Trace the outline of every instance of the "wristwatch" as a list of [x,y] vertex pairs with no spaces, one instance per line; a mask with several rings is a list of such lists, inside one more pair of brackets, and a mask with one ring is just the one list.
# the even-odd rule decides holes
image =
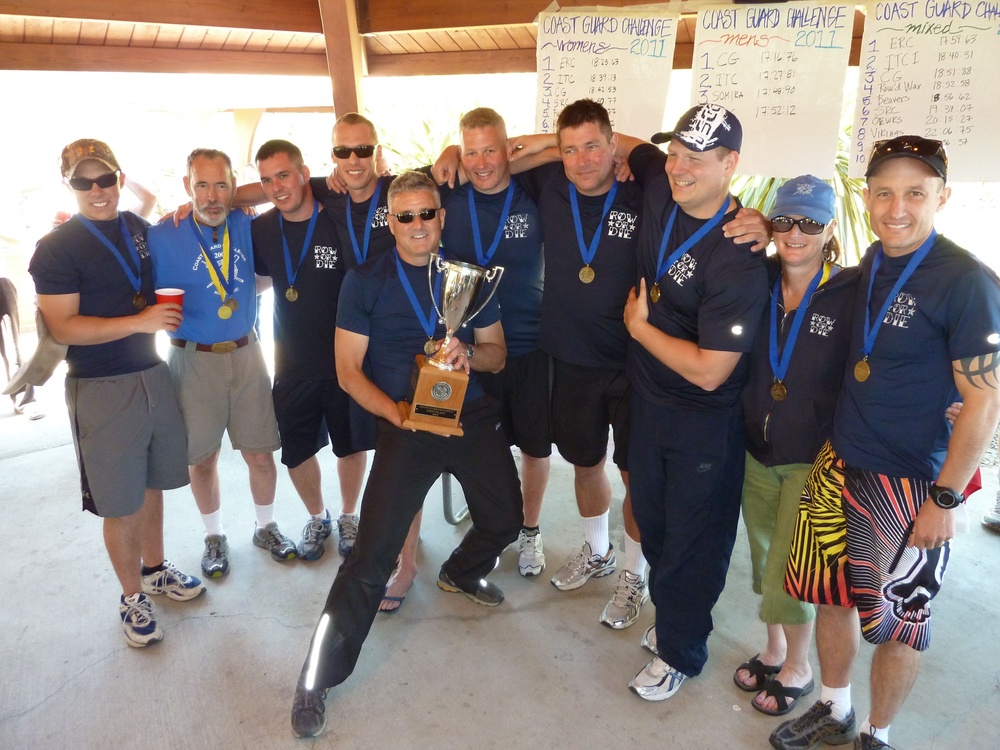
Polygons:
[[960,493],[950,488],[938,486],[937,484],[933,484],[929,491],[929,496],[937,506],[943,509],[953,509],[965,501],[965,497]]
[[467,360],[471,362],[473,358],[474,354],[474,347],[470,344],[466,344],[465,354],[466,353]]

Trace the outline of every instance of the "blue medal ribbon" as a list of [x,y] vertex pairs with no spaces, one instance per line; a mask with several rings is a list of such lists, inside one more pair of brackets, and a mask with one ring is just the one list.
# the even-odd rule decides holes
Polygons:
[[[213,281],[221,290],[220,295],[224,303],[233,297],[233,290],[235,286],[235,259],[236,253],[234,249],[230,250],[228,268],[224,274],[220,264],[217,264],[211,249],[211,244],[206,241],[203,235],[202,230],[195,220],[193,212],[188,219],[189,226],[203,252],[203,256],[210,265],[210,271],[214,271]],[[228,235],[228,226],[226,221],[224,232]],[[222,243],[225,244],[225,236]]]
[[363,239],[363,246],[359,247],[354,228],[352,217],[352,203],[349,193],[346,202],[346,220],[348,232],[351,239],[353,249],[358,265],[364,263],[367,259],[373,220],[377,208],[382,186],[381,182],[377,180],[375,189],[370,200],[370,204],[366,219],[365,229]]
[[491,244],[485,255],[479,229],[477,210],[475,204],[475,191],[470,185],[468,193],[468,202],[471,219],[474,244],[479,265],[486,267],[495,253],[503,234],[511,207],[514,191],[514,182],[512,178],[508,186],[505,200],[498,226]]
[[770,317],[769,357],[773,376],[779,383],[783,381],[787,373],[790,363],[793,350],[810,301],[813,294],[819,286],[827,270],[825,262],[811,280],[793,318],[791,327],[779,359],[778,333],[779,325],[777,309],[778,305],[777,301],[781,288],[781,275],[776,281],[772,291]]
[[81,214],[76,214],[80,221],[101,243],[110,250],[124,271],[132,287],[136,293],[140,293],[141,285],[141,258],[122,217],[119,212],[118,218],[119,229],[126,245],[131,259],[140,273],[134,271],[117,246],[113,243],[88,219]]
[[597,251],[602,233],[603,226],[618,189],[618,183],[615,179],[606,198],[594,236],[588,246],[584,239],[583,230],[576,187],[571,181],[569,185],[569,195],[576,234],[582,258],[585,266],[589,266],[593,261]]
[[[428,338],[433,340],[437,321],[436,313],[432,299],[430,311],[425,315],[413,288],[406,274],[397,249],[396,251],[396,264],[399,278],[416,316]],[[435,282],[434,299],[438,298],[440,294],[441,274],[438,274]]]
[[679,208],[676,203],[672,210],[660,246],[657,264],[657,274],[653,280],[655,284],[681,256],[701,239],[713,228],[720,223],[730,202],[730,197],[727,193],[727,197],[714,216],[685,241],[664,261],[665,251],[670,238]]
[[279,211],[278,215],[282,240],[287,279],[289,287],[293,287],[299,270],[309,249],[317,220],[319,211],[319,203],[314,201],[313,211],[308,225],[304,242],[297,266],[296,266],[293,272],[290,249],[284,232],[282,215]]
[[935,229],[913,254],[883,304],[874,325],[871,324],[870,313],[871,298],[875,279],[885,253],[880,242],[872,264],[871,274],[866,301],[865,310],[864,339],[862,351],[863,360],[867,360],[871,353],[880,328],[887,312],[906,282],[929,253],[938,235]]

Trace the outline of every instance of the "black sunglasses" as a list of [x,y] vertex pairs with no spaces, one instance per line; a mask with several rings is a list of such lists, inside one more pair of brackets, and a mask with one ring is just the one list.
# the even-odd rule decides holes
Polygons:
[[405,224],[411,223],[417,216],[423,221],[428,221],[434,218],[440,209],[438,208],[430,208],[428,209],[423,209],[417,212],[405,212],[397,214],[391,214],[398,222]]
[[101,188],[110,188],[118,182],[118,172],[110,172],[93,179],[89,178],[79,177],[72,178],[68,180],[70,187],[77,191],[90,191],[95,184]]
[[899,153],[908,153],[918,157],[934,157],[939,158],[943,161],[945,168],[949,165],[944,145],[940,140],[930,139],[917,136],[899,136],[895,138],[876,141],[869,162],[873,162],[880,158]]
[[795,219],[785,216],[778,216],[771,220],[771,227],[773,232],[784,233],[789,232],[794,226],[798,225],[802,233],[808,235],[819,235],[824,231],[826,224],[817,222],[808,218]]
[[347,159],[351,157],[352,152],[362,159],[371,157],[376,149],[376,145],[365,145],[361,146],[350,147],[344,146],[336,146],[331,149],[334,157],[340,159]]

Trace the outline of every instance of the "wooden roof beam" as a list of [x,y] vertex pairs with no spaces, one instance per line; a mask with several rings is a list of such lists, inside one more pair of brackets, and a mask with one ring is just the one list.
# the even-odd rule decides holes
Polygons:
[[362,92],[361,81],[365,73],[366,58],[363,39],[358,30],[358,22],[355,0],[317,0],[322,21],[328,66],[328,74],[331,80],[335,113],[339,116],[349,112],[362,112]]

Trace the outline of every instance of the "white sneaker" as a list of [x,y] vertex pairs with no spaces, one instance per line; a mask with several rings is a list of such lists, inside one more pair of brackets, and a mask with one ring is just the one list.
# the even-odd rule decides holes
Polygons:
[[551,583],[561,590],[571,590],[581,587],[592,577],[601,577],[612,574],[615,570],[616,562],[613,545],[609,545],[609,549],[603,557],[593,553],[588,542],[584,542],[580,551],[571,557],[563,567],[559,569],[551,579]]
[[661,701],[671,698],[679,689],[687,677],[671,667],[659,657],[654,657],[632,680],[629,684],[629,689],[645,700],[652,701]]
[[517,542],[519,553],[518,566],[520,575],[527,577],[539,575],[545,568],[545,558],[543,550],[543,541],[539,531],[535,531],[530,533],[523,529],[519,533]]
[[618,580],[613,596],[602,612],[600,622],[614,629],[624,629],[629,627],[637,621],[641,607],[649,598],[648,590],[644,579],[627,570],[623,570],[619,575]]
[[982,519],[982,524],[990,530],[1000,532],[1000,494],[998,494],[996,504],[992,512],[989,512],[984,515]]
[[120,615],[125,636],[128,645],[137,648],[142,648],[162,639],[163,635],[155,617],[155,610],[152,602],[146,594],[139,592],[126,597],[122,595],[120,599]]
[[658,656],[655,623],[654,623],[647,628],[642,637],[640,643],[641,647],[655,656]]

